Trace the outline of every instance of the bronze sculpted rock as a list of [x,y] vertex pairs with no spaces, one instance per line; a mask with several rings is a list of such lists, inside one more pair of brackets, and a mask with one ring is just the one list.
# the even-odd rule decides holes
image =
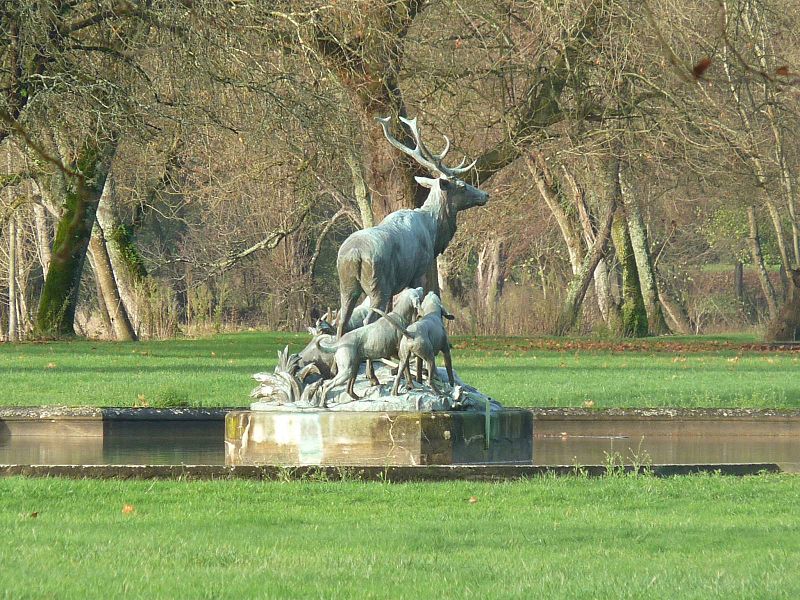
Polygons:
[[[401,119],[410,129],[416,144],[414,149],[407,147],[390,135],[388,128],[391,118],[379,119],[387,139],[392,145],[413,158],[433,175],[433,179],[416,177],[419,184],[431,190],[422,208],[398,210],[387,216],[379,225],[355,232],[346,239],[338,253],[337,266],[340,282],[341,305],[337,337],[341,336],[355,306],[363,292],[370,298],[371,306],[386,311],[393,296],[408,287],[423,286],[425,274],[430,270],[436,257],[444,251],[455,233],[457,212],[473,207],[486,205],[489,195],[458,178],[475,165],[448,168],[442,162],[449,148],[449,139],[440,155],[434,154],[424,146],[415,120]],[[374,314],[367,317],[366,324],[378,318]]]

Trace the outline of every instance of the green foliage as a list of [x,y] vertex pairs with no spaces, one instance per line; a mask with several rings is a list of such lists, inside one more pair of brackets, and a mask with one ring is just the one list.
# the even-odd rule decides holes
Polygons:
[[[698,233],[703,236],[710,246],[723,255],[727,255],[735,261],[739,261],[747,265],[751,264],[752,258],[745,242],[750,234],[746,216],[743,209],[721,207],[709,213],[698,214]],[[764,260],[767,265],[776,265],[780,263],[780,256],[773,227],[770,223],[759,224],[759,236],[761,243]],[[784,226],[789,230],[791,225],[787,222]]]
[[440,598],[794,598],[800,596],[800,532],[795,511],[800,499],[800,477],[765,475],[752,477],[691,476],[663,479],[651,477],[546,477],[507,483],[452,482],[399,484],[313,481],[118,481],[0,478],[0,554],[3,558],[0,586],[8,597],[110,598],[131,596],[153,598]]

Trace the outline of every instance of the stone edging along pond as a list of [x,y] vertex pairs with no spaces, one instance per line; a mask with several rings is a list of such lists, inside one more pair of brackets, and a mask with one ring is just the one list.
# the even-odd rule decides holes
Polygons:
[[[54,476],[84,478],[155,479],[284,479],[317,480],[355,479],[398,481],[425,481],[459,479],[474,480],[496,480],[525,478],[544,474],[565,475],[603,475],[609,471],[606,465],[586,465],[577,470],[574,465],[470,465],[407,467],[281,467],[202,465],[50,465],[0,464],[0,475]],[[622,430],[629,432],[645,427],[649,435],[670,435],[678,431],[690,435],[701,435],[707,431],[725,435],[768,435],[787,440],[800,434],[800,410],[698,409],[619,409],[597,410],[577,408],[534,408],[534,437],[538,439],[578,437],[594,429],[607,435]],[[231,408],[161,408],[37,407],[0,407],[0,436],[46,435],[55,438],[74,436],[103,440],[120,426],[168,428],[172,431],[193,431],[199,426],[207,435],[218,427],[221,440],[225,415]],[[732,464],[717,464],[655,464],[647,468],[652,474],[664,476],[703,472],[742,475],[780,471],[781,467],[771,462]],[[629,471],[637,467],[610,467]]]
[[[233,410],[243,410],[243,407],[207,408],[146,408],[41,406],[39,407],[0,407],[0,421],[39,420],[69,420],[73,419],[94,420],[159,420],[170,421],[193,420],[223,420],[226,413]],[[642,419],[742,419],[755,420],[764,419],[771,420],[776,418],[781,419],[800,420],[800,409],[764,409],[718,408],[688,409],[656,408],[626,409],[621,408],[599,409],[571,408],[528,408],[506,407],[515,410],[529,410],[539,419],[596,419],[619,418]]]

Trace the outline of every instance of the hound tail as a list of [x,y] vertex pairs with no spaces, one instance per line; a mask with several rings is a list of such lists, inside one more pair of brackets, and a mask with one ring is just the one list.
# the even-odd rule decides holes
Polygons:
[[331,354],[335,354],[338,348],[337,344],[330,346],[324,345],[321,340],[321,336],[314,339],[315,347],[320,351],[324,353]]
[[388,314],[381,310],[374,307],[369,307],[369,310],[378,314],[383,317],[404,336],[410,339],[413,339],[413,337],[402,324],[397,321],[395,315]]

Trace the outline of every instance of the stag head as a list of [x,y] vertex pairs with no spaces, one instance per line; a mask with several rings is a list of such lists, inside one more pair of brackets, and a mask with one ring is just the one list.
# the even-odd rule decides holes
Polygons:
[[412,158],[419,164],[430,172],[435,178],[414,177],[418,184],[427,188],[438,189],[446,194],[456,211],[462,210],[476,206],[483,206],[488,202],[489,194],[465,182],[461,177],[474,167],[477,160],[464,167],[466,158],[456,167],[446,167],[443,161],[450,148],[450,139],[444,135],[445,147],[439,154],[432,153],[423,143],[416,118],[410,120],[400,116],[400,121],[408,127],[414,139],[416,147],[412,149],[394,138],[389,130],[391,117],[376,119],[381,124],[385,136],[391,145]]

